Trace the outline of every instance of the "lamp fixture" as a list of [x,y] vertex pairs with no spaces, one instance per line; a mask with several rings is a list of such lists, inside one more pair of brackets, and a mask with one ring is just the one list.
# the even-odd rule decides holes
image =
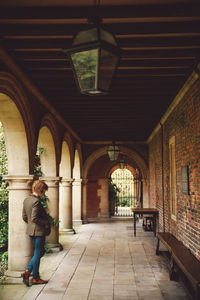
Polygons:
[[118,157],[120,152],[119,148],[113,141],[112,145],[109,145],[107,151],[107,153],[110,159],[110,161],[114,161],[117,160]]
[[125,160],[123,156],[122,157],[119,161],[120,170],[121,169],[125,169],[127,164],[126,165]]
[[82,94],[91,95],[100,95],[105,94],[109,91],[110,84],[118,63],[120,55],[120,49],[115,38],[113,34],[102,28],[101,23],[101,19],[99,16],[99,12],[100,0],[99,0],[97,5],[95,0],[95,6],[97,15],[96,17],[94,13],[94,17],[89,19],[89,24],[87,30],[82,30],[75,35],[73,39],[72,46],[70,49],[63,49],[63,51],[69,55],[71,64],[74,74],[76,82],[78,88]]

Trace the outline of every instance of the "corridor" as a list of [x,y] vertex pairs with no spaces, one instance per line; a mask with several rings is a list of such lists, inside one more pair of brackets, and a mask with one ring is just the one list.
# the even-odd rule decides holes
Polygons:
[[163,256],[155,256],[156,240],[152,232],[144,232],[141,225],[141,220],[137,227],[137,236],[134,238],[132,219],[111,219],[110,222],[104,222],[85,224],[77,228],[77,234],[69,236],[63,235],[60,236],[60,241],[63,246],[63,251],[56,253],[46,254],[41,263],[41,277],[45,279],[49,279],[49,283],[46,285],[27,287],[22,284],[14,285],[6,285],[0,289],[0,300],[6,300],[87,300],[144,300],[148,299],[156,300],[160,299],[173,300],[177,300],[190,299],[181,284],[177,282],[169,280],[169,276],[167,264]]

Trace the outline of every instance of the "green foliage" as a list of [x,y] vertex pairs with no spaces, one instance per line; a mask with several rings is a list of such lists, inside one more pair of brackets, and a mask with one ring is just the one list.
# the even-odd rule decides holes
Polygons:
[[4,249],[7,250],[8,238],[8,188],[7,190],[8,185],[3,178],[3,175],[6,175],[8,167],[7,164],[6,148],[5,141],[2,126],[0,122],[0,249]]
[[[45,148],[43,147],[39,147],[35,156],[35,163],[34,174],[38,176],[42,176],[43,174],[41,168],[41,163],[40,158],[43,153],[45,153]],[[50,215],[48,212],[48,200],[49,202],[48,196],[44,195],[41,197],[40,198],[41,202],[47,213],[49,221],[50,224],[54,226],[58,226],[59,225],[59,221],[54,221],[56,220],[52,217]]]
[[44,195],[41,197],[40,196],[41,202],[42,204],[45,209],[46,209],[48,217],[49,223],[54,226],[58,226],[59,224],[59,220],[57,223],[54,218],[50,216],[50,214],[48,212],[48,203],[47,203],[49,200],[48,196]]
[[38,176],[42,176],[43,174],[41,168],[40,155],[44,153],[45,152],[45,148],[43,147],[39,147],[37,150],[37,152],[35,156],[35,161],[34,174]]
[[73,62],[81,88],[84,89],[89,89],[95,86],[95,77],[97,70],[97,50],[95,49],[91,49],[93,50],[89,50],[72,54],[72,58]]
[[5,252],[0,252],[0,283],[3,282],[4,278],[4,272],[8,267],[8,253],[7,251]]
[[115,184],[111,181],[110,181],[109,186],[109,200],[111,201],[116,200],[114,201],[118,200],[117,192],[118,193],[120,192],[120,190],[117,186],[116,184]]
[[4,273],[4,272],[7,268],[8,254],[7,255],[8,241],[8,183],[3,179],[3,175],[6,175],[7,173],[8,168],[6,152],[6,148],[5,141],[2,126],[0,122],[0,277],[1,279]]

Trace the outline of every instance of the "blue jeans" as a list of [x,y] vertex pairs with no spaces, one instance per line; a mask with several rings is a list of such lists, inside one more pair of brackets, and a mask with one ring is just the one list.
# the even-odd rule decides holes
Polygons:
[[32,239],[34,246],[34,254],[27,268],[30,274],[33,270],[33,278],[38,278],[39,276],[39,274],[40,258],[44,255],[45,251],[44,245],[45,243],[45,236],[30,236],[31,240]]

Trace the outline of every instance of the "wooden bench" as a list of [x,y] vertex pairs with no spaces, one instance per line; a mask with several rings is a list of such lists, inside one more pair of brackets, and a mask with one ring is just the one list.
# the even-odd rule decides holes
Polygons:
[[193,288],[194,295],[193,295],[195,300],[200,300],[200,261],[196,259],[194,255],[190,252],[190,250],[186,247],[171,234],[167,232],[159,232],[158,231],[157,236],[158,241],[157,242],[156,255],[159,255],[160,251],[159,250],[159,245],[160,241],[163,243],[168,250],[170,254],[170,280],[172,280],[176,277],[177,271],[178,270],[180,269],[189,281]]

